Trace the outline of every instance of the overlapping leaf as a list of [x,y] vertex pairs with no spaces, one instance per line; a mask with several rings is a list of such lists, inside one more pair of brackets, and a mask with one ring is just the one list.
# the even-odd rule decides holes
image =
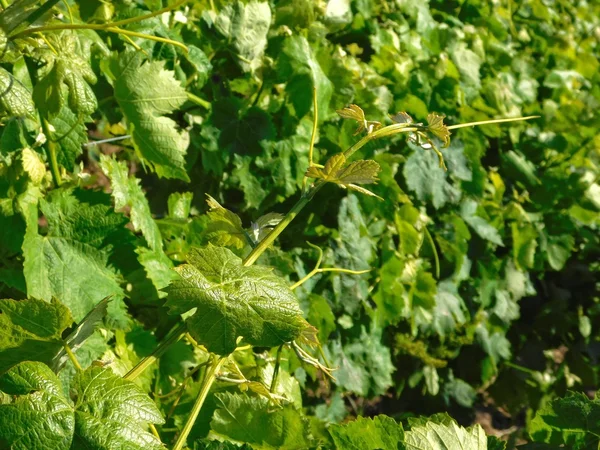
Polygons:
[[381,169],[378,163],[372,160],[362,160],[354,161],[346,165],[346,159],[345,154],[341,153],[333,156],[327,161],[323,169],[312,166],[306,171],[306,176],[337,184],[342,187],[360,192],[372,196],[376,195],[357,184],[369,184],[377,182],[377,175]]
[[181,279],[173,281],[167,290],[168,294],[167,304],[171,314],[183,314],[197,307],[196,312],[186,320],[190,334],[210,351],[222,355],[227,355],[235,349],[237,337],[243,337],[244,341],[253,345],[273,347],[294,340],[309,326],[303,318],[298,302],[285,281],[273,273],[271,269],[259,266],[244,267],[241,260],[229,250],[210,245],[202,249],[193,249],[188,256],[188,263],[175,268]]
[[174,78],[173,73],[164,69],[164,64],[158,61],[144,62],[143,52],[126,52],[111,61],[110,68],[111,74],[114,78],[114,88],[115,96],[129,124],[133,142],[143,161],[161,177],[174,178],[190,181],[185,169],[185,157],[189,141],[187,133],[177,129],[177,123],[166,116],[179,108],[187,99],[187,93]]
[[0,440],[14,450],[44,450],[48,449],[65,450],[80,448],[91,448],[109,450],[116,448],[143,449],[164,449],[158,438],[144,429],[148,423],[163,423],[163,418],[152,400],[132,382],[124,380],[107,369],[92,367],[77,374],[71,387],[71,398],[65,396],[62,384],[48,367],[39,362],[25,362],[16,366],[0,378],[0,390],[10,395],[18,396],[14,402],[0,405]]
[[5,299],[0,301],[0,355],[0,375],[12,366],[22,361],[41,361],[49,364],[63,348],[63,342],[61,336],[64,330],[72,324],[73,320],[69,309],[54,299],[50,302],[34,299],[20,301]]

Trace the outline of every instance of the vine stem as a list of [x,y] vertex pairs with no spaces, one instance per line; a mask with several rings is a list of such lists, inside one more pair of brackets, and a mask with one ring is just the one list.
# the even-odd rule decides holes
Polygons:
[[76,30],[82,30],[87,29],[104,31],[118,34],[146,39],[173,45],[179,47],[187,53],[188,49],[185,45],[180,42],[165,38],[131,31],[120,28],[111,24],[62,24],[58,25],[51,25],[28,28],[11,36],[11,39],[19,38],[29,34],[47,31]]
[[319,273],[328,272],[344,273],[349,274],[358,275],[370,272],[370,269],[362,270],[357,270],[338,268],[334,267],[330,268],[320,268],[323,256],[323,252],[321,248],[308,242],[307,242],[309,246],[318,249],[319,255],[317,261],[314,268],[305,276],[297,282],[290,286],[290,289],[293,290],[297,288],[303,284],[315,275]]
[[[286,215],[282,221],[276,226],[271,231],[248,255],[243,262],[243,266],[251,266],[260,256],[275,240],[309,202],[319,190],[323,187],[326,182],[322,181],[318,181],[309,191],[302,195],[298,201]],[[365,145],[372,140],[404,132],[418,131],[418,128],[412,127],[407,124],[393,124],[382,128],[367,135],[343,153],[347,159]]]
[[286,215],[280,223],[276,225],[264,239],[257,244],[243,261],[243,266],[251,266],[260,256],[275,240],[309,202],[316,193],[325,184],[318,182],[308,193],[304,194]]
[[283,350],[283,345],[280,345],[277,351],[276,359],[276,363],[274,369],[273,375],[270,387],[270,391],[271,393],[275,393],[280,367],[282,348]]
[[202,407],[205,400],[220,368],[227,358],[215,356],[212,362],[208,367],[205,374],[200,391],[185,425],[172,450],[181,450],[185,444],[188,436]]
[[187,326],[185,323],[181,323],[171,334],[168,338],[159,344],[155,350],[149,355],[145,357],[122,378],[132,381],[138,377],[144,370],[155,362],[169,347],[180,339],[187,330]]
[[57,159],[57,152],[56,143],[52,139],[51,131],[49,122],[45,118],[41,118],[44,133],[46,136],[47,141],[47,145],[50,161],[50,166],[53,179],[57,187],[60,187],[62,183],[60,172],[60,168]]
[[64,344],[63,342],[63,347],[65,350],[69,358],[73,364],[76,370],[79,372],[83,371],[83,369],[69,345],[65,342]]

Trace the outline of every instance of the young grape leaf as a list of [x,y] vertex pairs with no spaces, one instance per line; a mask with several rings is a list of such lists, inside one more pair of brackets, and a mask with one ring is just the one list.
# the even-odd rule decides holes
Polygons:
[[225,6],[219,13],[214,22],[217,31],[227,39],[230,46],[237,57],[236,61],[245,72],[251,72],[262,66],[262,57],[267,44],[267,34],[271,21],[271,12],[268,2],[251,1],[246,5],[239,0],[231,4]]
[[177,124],[166,116],[179,108],[187,99],[187,94],[174,77],[172,72],[165,70],[161,61],[145,62],[143,52],[124,52],[111,61],[110,69],[114,82],[115,97],[121,108],[129,124],[134,145],[142,158],[160,177],[173,178],[189,181],[185,166],[185,157],[189,141],[187,133],[177,130]]
[[458,449],[481,450],[487,450],[487,438],[481,426],[477,424],[472,427],[466,429],[458,425],[453,421],[449,424],[440,424],[430,421],[423,425],[413,427],[405,433],[405,444],[407,450],[437,450]]
[[73,320],[68,308],[55,299],[50,302],[34,299],[23,300],[19,301],[7,299],[2,299],[0,303],[0,355],[0,374],[19,362],[27,360],[44,362],[49,364],[62,349],[63,343],[61,336],[64,330],[72,324]]
[[341,110],[335,110],[342,118],[354,120],[358,122],[358,127],[354,134],[355,136],[364,130],[366,130],[368,134],[382,126],[380,122],[374,121],[367,121],[363,110],[358,105],[352,104],[348,107],[346,107]]
[[0,378],[0,390],[10,395],[19,396],[13,403],[0,405],[0,441],[14,450],[43,450],[47,449],[66,450],[77,448],[111,449],[122,448],[143,450],[164,448],[158,439],[143,429],[147,423],[164,423],[162,416],[152,400],[136,385],[115,375],[108,369],[92,367],[76,375],[71,386],[71,398],[66,397],[60,381],[48,367],[38,362],[24,362],[14,367]]
[[427,116],[428,126],[428,131],[433,134],[443,142],[445,148],[450,145],[450,132],[447,127],[444,123],[443,120],[445,116],[432,113]]
[[32,94],[9,72],[3,68],[0,68],[0,118],[9,117],[23,117],[28,116],[33,117],[35,113],[35,106],[32,98]]
[[274,274],[271,269],[260,266],[244,267],[241,260],[228,249],[210,245],[202,249],[193,249],[188,256],[188,263],[175,268],[181,278],[173,281],[167,290],[168,296],[166,304],[170,309],[170,314],[183,314],[197,307],[196,312],[186,320],[191,335],[211,352],[226,356],[235,350],[237,338],[241,336],[251,345],[271,347],[295,340],[309,326],[303,318],[298,302],[285,280]]
[[223,207],[211,196],[207,194],[207,202],[210,209],[207,213],[209,220],[206,236],[210,242],[217,246],[225,246],[240,249],[244,248],[248,244],[241,220],[238,215]]
[[111,181],[112,193],[115,203],[115,209],[118,210],[129,208],[131,222],[135,231],[141,231],[151,249],[159,251],[162,247],[162,240],[160,231],[152,216],[148,202],[137,178],[133,177],[129,177],[129,171],[125,162],[119,162],[107,155],[101,155],[100,165],[104,173]]
[[404,431],[402,425],[398,423],[392,418],[385,415],[379,415],[371,419],[358,416],[356,420],[343,425],[333,424],[330,426],[329,431],[337,448],[351,450],[391,450],[404,449]]
[[46,174],[46,165],[41,159],[40,155],[32,149],[28,148],[24,148],[21,155],[23,169],[29,176],[31,180],[35,185],[39,185],[45,176]]
[[378,180],[377,175],[381,169],[378,163],[372,160],[362,160],[354,161],[346,166],[346,157],[342,152],[331,157],[326,163],[323,169],[313,166],[309,167],[306,173],[307,177],[314,178],[337,184],[341,187],[357,191],[368,195],[378,197],[374,194],[356,184],[369,184],[374,183]]
[[76,32],[66,30],[59,33],[49,33],[47,39],[52,47],[52,51],[43,51],[39,50],[41,59],[45,59],[48,63],[48,71],[34,87],[33,96],[37,107],[45,117],[51,118],[57,115],[67,103],[70,109],[78,116],[86,116],[92,114],[98,107],[96,98],[90,84],[96,84],[97,78],[89,62],[90,52],[90,46],[88,38]]
[[274,409],[264,397],[251,397],[247,395],[239,394],[222,393],[216,395],[218,408],[215,412],[211,424],[212,432],[227,439],[241,443],[248,443],[258,448],[296,449],[311,448],[307,421],[300,412],[290,405]]

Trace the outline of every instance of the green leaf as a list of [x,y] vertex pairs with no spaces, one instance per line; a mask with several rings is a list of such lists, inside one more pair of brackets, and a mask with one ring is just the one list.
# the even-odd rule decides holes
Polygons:
[[[64,340],[64,342],[74,354],[95,331],[97,326],[106,317],[108,310],[108,304],[110,300],[108,297],[97,304],[85,317],[68,336]],[[55,371],[60,370],[62,366],[66,363],[69,358],[64,346],[54,358],[52,362],[52,366]]]
[[436,332],[442,337],[451,335],[456,329],[467,321],[466,313],[467,309],[465,304],[458,292],[458,287],[448,279],[437,284],[437,292],[435,296],[435,308],[433,314],[433,320],[432,325]]
[[348,187],[351,183],[366,184],[376,183],[377,179],[377,175],[380,170],[380,166],[376,161],[370,160],[364,160],[354,161],[346,165],[346,159],[343,153],[341,153],[331,157],[326,163],[322,170],[312,165],[307,171],[307,176],[321,179]]
[[339,116],[345,119],[349,119],[354,120],[358,122],[358,127],[354,134],[358,134],[364,130],[366,130],[368,134],[382,126],[380,122],[374,121],[367,121],[363,110],[358,105],[352,104],[340,110],[336,111]]
[[110,68],[114,79],[114,94],[128,122],[135,147],[144,162],[161,177],[190,181],[185,169],[185,156],[189,141],[187,133],[177,129],[177,124],[167,116],[179,108],[187,99],[187,94],[174,77],[172,72],[165,70],[161,61],[144,62],[143,52],[125,52],[111,62]]
[[236,61],[245,72],[252,72],[261,67],[263,54],[267,44],[267,34],[271,21],[271,11],[268,3],[253,1],[245,4],[238,0],[231,5],[226,5],[219,13],[215,20],[215,29],[227,39],[227,44],[237,57]]
[[24,117],[26,116],[33,117],[35,113],[35,106],[33,102],[32,95],[12,74],[3,68],[0,68],[0,91],[2,94],[0,97],[0,118],[7,117]]
[[[365,270],[370,268],[370,263],[374,256],[375,243],[368,232],[365,217],[361,210],[357,196],[349,195],[341,201],[338,214],[339,237],[333,243],[335,266],[353,270]],[[360,275],[338,274],[333,279],[333,287],[336,301],[334,305],[350,314],[354,314],[367,298],[369,289],[368,274]]]
[[314,87],[317,91],[318,113],[320,120],[324,120],[328,116],[329,106],[333,91],[333,86],[330,80],[326,76],[314,55],[307,40],[303,36],[295,35],[285,39],[277,64],[278,78],[283,82],[287,82],[286,91],[295,110],[297,117],[302,117],[310,111],[312,104],[310,93]]
[[384,415],[379,415],[373,418],[358,417],[355,421],[342,425],[334,424],[330,426],[329,431],[337,448],[351,450],[391,450],[404,449],[404,432],[401,424],[397,423],[394,419]]
[[102,155],[100,165],[103,171],[111,181],[112,193],[115,203],[115,210],[129,209],[131,222],[135,231],[141,231],[149,246],[153,250],[160,250],[162,247],[162,240],[160,231],[152,216],[148,202],[137,178],[133,177],[129,177],[129,171],[126,162],[119,162],[107,155]]
[[14,367],[0,378],[0,390],[10,395],[22,395],[13,403],[0,405],[0,441],[3,445],[14,450],[40,450],[52,448],[58,450],[70,450],[73,437],[75,421],[72,404],[64,395],[62,385],[54,373],[44,364],[37,362],[24,362]]
[[167,290],[168,298],[166,305],[170,308],[170,314],[183,314],[194,308],[198,309],[186,322],[192,336],[210,351],[222,355],[228,355],[235,349],[238,336],[242,336],[247,343],[258,346],[273,347],[296,339],[308,325],[304,319],[297,300],[284,280],[276,275],[268,268],[260,266],[244,267],[241,260],[229,250],[210,245],[203,249],[193,249],[187,257],[188,263],[175,268],[181,278],[173,282]]
[[463,87],[467,96],[467,100],[471,100],[481,88],[480,67],[483,61],[477,54],[468,48],[464,42],[460,42],[450,47],[449,51],[450,55],[460,74]]
[[[423,202],[430,201],[437,210],[448,203],[453,204],[459,202],[462,193],[454,186],[447,181],[448,174],[439,165],[439,160],[433,151],[422,150],[409,142],[409,146],[415,150],[408,158],[404,166],[403,172],[408,188],[416,193],[417,198]],[[451,146],[449,151],[453,150]]]
[[487,438],[482,428],[478,424],[466,429],[458,425],[453,421],[449,424],[439,424],[432,422],[427,422],[425,425],[412,427],[411,430],[405,433],[406,438],[405,443],[407,450],[443,450],[454,449],[487,450]]
[[273,408],[265,398],[238,394],[223,393],[216,395],[218,408],[215,412],[211,424],[212,433],[238,443],[250,443],[254,448],[269,449],[291,449],[310,448],[308,424],[302,414],[290,405],[279,408]]
[[597,399],[591,400],[583,393],[568,392],[564,398],[558,398],[551,401],[538,410],[536,415],[529,424],[529,433],[535,442],[543,442],[556,445],[560,445],[577,450],[596,447],[600,441],[600,403]]
[[68,106],[77,116],[86,116],[92,114],[98,107],[95,95],[90,85],[96,83],[97,77],[89,62],[91,41],[88,36],[92,31],[88,30],[84,33],[68,30],[49,34],[47,39],[53,47],[53,52],[48,52],[45,56],[50,62],[50,68],[42,79],[35,85],[33,96],[37,107],[45,117],[51,118],[57,115],[63,107]]
[[173,263],[165,253],[161,250],[151,250],[144,247],[139,247],[135,250],[138,255],[138,260],[142,265],[148,277],[152,282],[160,298],[164,295],[160,290],[166,288],[175,277],[175,274],[173,270]]
[[557,236],[547,236],[547,243],[545,247],[548,263],[552,269],[558,271],[562,269],[573,251],[573,248],[575,244],[575,240],[573,236],[569,235],[561,235]]
[[188,219],[190,213],[191,207],[191,203],[193,199],[193,192],[187,192],[179,193],[175,192],[170,195],[168,199],[168,213],[169,217],[177,219]]
[[450,145],[450,132],[447,127],[442,120],[446,117],[445,116],[432,113],[427,116],[428,127],[428,131],[431,133],[443,142],[445,148]]
[[81,202],[68,191],[57,190],[39,204],[48,224],[48,231],[45,236],[37,233],[37,210],[35,218],[28,219],[28,227],[23,244],[24,270],[28,296],[49,301],[54,297],[59,298],[71,311],[75,320],[80,322],[104,297],[113,296],[114,300],[109,308],[112,319],[122,323],[128,320],[123,317],[122,304],[123,292],[116,274],[109,266],[110,242],[121,242],[119,236],[125,222],[106,205]]
[[502,239],[497,229],[495,228],[483,218],[476,215],[478,207],[477,202],[471,199],[465,199],[461,205],[461,216],[470,227],[482,238],[500,246],[504,246]]
[[213,197],[207,194],[207,202],[210,209],[207,213],[209,218],[209,222],[207,227],[206,236],[208,240],[217,246],[224,246],[242,249],[248,244],[242,224],[241,220],[238,215],[221,206]]
[[519,224],[515,222],[511,226],[513,242],[513,249],[512,249],[515,265],[522,269],[530,269],[534,267],[536,249],[538,245],[537,241],[538,233],[533,225],[527,223],[523,224]]
[[337,369],[335,373],[336,382],[339,387],[365,397],[370,394],[377,395],[383,395],[392,385],[392,373],[396,370],[391,359],[390,349],[381,343],[382,335],[382,329],[372,326],[371,332],[367,332],[365,328],[361,326],[361,335],[344,346],[338,341],[331,341],[326,349],[328,354],[328,359]]
[[75,166],[75,161],[78,156],[82,154],[82,145],[88,141],[87,129],[82,117],[73,112],[69,107],[65,105],[58,112],[55,116],[49,119],[49,123],[53,129],[51,136],[46,137],[54,142],[59,150],[57,153],[57,162],[62,166],[69,171],[73,171]]
[[0,361],[0,374],[19,362],[27,360],[44,362],[48,364],[56,357],[63,347],[63,342],[61,338],[63,331],[71,325],[73,321],[71,314],[68,308],[55,299],[50,302],[34,299],[20,301],[5,299],[0,301],[0,353],[2,357]]
[[0,441],[7,444],[14,450],[27,450],[87,448],[110,450],[117,448],[138,449],[163,449],[162,444],[150,433],[143,429],[147,423],[164,423],[162,416],[152,400],[136,385],[115,375],[108,369],[92,367],[76,375],[71,386],[71,398],[65,397],[63,387],[58,379],[47,366],[36,362],[24,362],[15,367],[0,378],[0,390],[10,395],[21,395],[12,403],[0,405]]

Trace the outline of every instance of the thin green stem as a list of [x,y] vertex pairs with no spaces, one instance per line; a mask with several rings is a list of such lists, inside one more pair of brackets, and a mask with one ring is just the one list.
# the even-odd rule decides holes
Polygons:
[[187,96],[190,101],[206,109],[206,110],[210,110],[211,108],[211,103],[189,92],[187,92]]
[[149,427],[152,433],[158,440],[162,442],[161,438],[154,424],[150,423],[149,422]]
[[66,342],[64,344],[63,342],[63,347],[65,350],[69,358],[78,372],[83,371],[83,369],[72,350]]
[[17,39],[29,34],[48,31],[75,30],[82,30],[87,29],[104,31],[118,34],[146,39],[173,45],[178,47],[187,52],[188,48],[180,42],[165,38],[127,30],[114,26],[106,26],[110,24],[59,24],[55,25],[51,25],[28,28],[11,36],[11,39]]
[[430,244],[433,253],[435,265],[436,277],[438,280],[440,277],[440,264],[438,252],[432,237],[426,226],[424,230],[425,235],[427,238]]
[[174,330],[168,338],[159,344],[157,348],[149,355],[145,357],[133,368],[122,378],[131,381],[135,379],[147,368],[159,359],[170,346],[179,340],[187,330],[187,325],[183,322]]
[[212,362],[207,369],[204,377],[200,391],[185,425],[172,450],[180,450],[184,447],[185,443],[206,398],[221,366],[225,362],[226,358],[222,358],[215,355]]
[[316,263],[314,268],[305,276],[297,282],[290,286],[290,289],[293,290],[297,288],[303,284],[315,275],[319,273],[327,272],[331,272],[351,274],[358,275],[368,273],[371,269],[363,270],[355,270],[332,267],[333,268],[319,268],[322,261],[323,253],[321,248],[312,244],[308,242],[310,246],[317,249],[319,253],[318,259]]
[[530,119],[540,118],[540,116],[527,116],[525,117],[514,118],[498,119],[494,119],[482,121],[472,122],[448,126],[447,129],[450,130],[456,129],[473,126],[477,126],[491,124],[512,122],[519,121],[532,120]]
[[48,0],[43,4],[36,10],[26,18],[24,22],[29,24],[33,23],[42,16],[53,8],[60,0]]
[[[309,147],[309,153],[308,157],[309,161],[309,168],[315,165],[313,161],[314,145],[316,137],[318,121],[318,103],[317,92],[316,87],[313,87],[313,108],[314,112],[313,121],[313,126],[311,135],[311,139]],[[306,191],[308,179],[306,175],[304,175],[302,183],[302,191],[303,195]]]
[[60,172],[60,167],[57,160],[57,147],[55,142],[53,141],[49,123],[45,118],[41,117],[42,126],[46,137],[47,141],[46,140],[50,162],[50,166],[53,179],[57,187],[60,187],[62,183]]
[[318,109],[317,92],[316,87],[313,87],[313,107],[314,111],[313,124],[309,149],[309,156],[308,154],[309,162],[309,167],[313,165],[313,161],[314,145],[316,137],[318,121]]
[[272,229],[270,233],[260,242],[257,245],[243,261],[243,266],[251,266],[260,256],[275,240],[309,202],[316,193],[325,183],[318,182],[309,192],[304,194],[286,215],[282,221]]
[[69,18],[71,24],[74,23],[74,20],[72,11],[69,5],[67,0],[63,0],[63,3],[68,12]]
[[405,132],[412,132],[417,131],[421,128],[414,126],[409,126],[413,124],[401,123],[395,123],[382,128],[381,128],[367,135],[344,152],[344,156],[348,159],[357,151],[369,142],[373,140],[392,135]]
[[127,36],[138,37],[144,39],[152,40],[158,42],[169,44],[180,48],[187,53],[189,49],[185,45],[177,41],[157,36],[150,35],[131,31],[122,29],[117,27],[110,27],[104,29],[105,31],[123,35]]
[[178,2],[151,13],[122,20],[115,22],[104,24],[108,27],[118,27],[132,23],[134,23],[150,18],[161,15],[166,12],[174,10],[185,4],[189,0],[182,0]]
[[275,393],[280,367],[282,348],[283,350],[283,345],[280,345],[277,351],[276,360],[272,380],[270,387],[270,391],[271,393]]
[[[114,22],[110,22],[102,24],[70,24],[74,27],[65,28],[65,24],[49,25],[29,28],[18,33],[11,37],[14,39],[21,36],[27,34],[46,31],[53,31],[65,29],[90,29],[99,30],[123,26],[157,16],[175,9],[187,2],[189,0],[182,0],[174,4],[166,7],[154,12]],[[60,1],[61,0],[48,0],[45,4],[29,16],[27,19],[28,23],[33,23],[38,18]]]
[[6,0],[0,0],[0,3],[3,8],[3,9],[7,9],[9,6],[8,1]]

